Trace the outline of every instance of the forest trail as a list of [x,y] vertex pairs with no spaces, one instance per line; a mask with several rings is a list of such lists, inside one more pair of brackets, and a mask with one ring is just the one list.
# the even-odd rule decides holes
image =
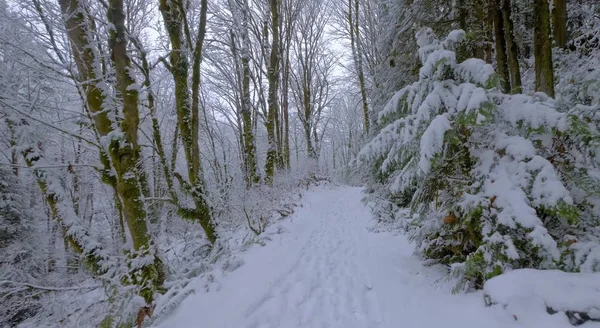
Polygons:
[[434,267],[424,267],[419,259],[412,256],[413,246],[408,243],[405,236],[384,232],[376,233],[369,231],[371,212],[360,201],[363,196],[359,187],[316,187],[305,193],[303,204],[294,215],[271,228],[283,232],[273,235],[265,247],[255,246],[240,255],[244,264],[232,272],[220,273],[213,283],[196,287],[196,292],[188,297],[173,313],[159,322],[157,327],[164,328],[193,327],[222,328],[353,327],[505,327],[518,326],[515,321],[497,308],[485,308],[482,294],[451,295],[449,285],[443,279],[444,273]]

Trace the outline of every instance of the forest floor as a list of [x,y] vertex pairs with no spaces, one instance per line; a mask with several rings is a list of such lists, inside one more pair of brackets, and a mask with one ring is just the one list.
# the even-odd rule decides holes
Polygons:
[[229,327],[233,328],[342,327],[471,327],[475,328],[516,327],[571,327],[565,316],[554,316],[519,318],[518,322],[501,307],[485,307],[482,292],[466,294],[451,295],[453,283],[447,282],[445,269],[441,267],[425,267],[420,259],[412,255],[414,249],[404,235],[391,232],[373,232],[370,210],[361,202],[361,188],[322,186],[313,188],[305,193],[302,207],[298,207],[295,214],[271,227],[281,233],[273,233],[265,246],[256,245],[238,255],[239,267],[232,271],[219,271],[209,284],[205,280],[197,281],[196,292],[183,301],[175,311],[155,324],[160,328],[199,327],[206,328]]

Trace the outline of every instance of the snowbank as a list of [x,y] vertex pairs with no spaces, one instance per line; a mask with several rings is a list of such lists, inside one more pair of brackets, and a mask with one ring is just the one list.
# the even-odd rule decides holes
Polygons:
[[571,324],[578,325],[587,321],[600,321],[600,273],[568,273],[557,270],[545,270],[521,269],[508,272],[487,281],[484,287],[485,300],[487,305],[501,304],[518,320],[521,316],[538,317],[545,315],[545,313],[554,314],[561,311],[567,315]]

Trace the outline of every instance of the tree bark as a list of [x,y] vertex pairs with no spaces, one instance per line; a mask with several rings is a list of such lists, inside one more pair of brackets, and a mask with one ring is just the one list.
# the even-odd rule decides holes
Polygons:
[[503,0],[502,10],[502,14],[504,25],[506,46],[508,57],[508,65],[510,76],[510,87],[511,85],[510,93],[517,94],[522,92],[522,85],[520,73],[520,68],[518,58],[518,48],[514,36],[514,25],[511,16],[512,12],[511,7],[511,0]]
[[282,96],[281,103],[282,134],[283,139],[282,152],[282,159],[284,169],[290,169],[290,151],[289,128],[289,92],[291,64],[290,57],[292,37],[295,32],[295,13],[294,0],[287,0],[283,6],[285,14],[284,19],[286,24],[283,32],[284,34],[283,43],[280,48],[282,61],[281,78],[282,88],[281,92]]
[[137,167],[140,157],[137,135],[139,122],[139,113],[138,106],[139,98],[138,89],[133,78],[131,62],[127,52],[127,41],[125,27],[125,17],[123,5],[123,0],[109,0],[108,20],[114,27],[110,33],[111,56],[115,70],[116,86],[122,100],[123,111],[123,119],[120,124],[124,137],[118,144],[111,143],[112,159],[117,175],[117,185],[119,193],[123,201],[123,209],[132,240],[136,256],[153,256],[153,262],[137,268],[142,277],[142,281],[131,281],[143,287],[139,293],[148,304],[152,303],[155,292],[162,289],[164,274],[162,263],[154,253],[151,236],[146,222],[147,215],[139,182],[140,174]]
[[474,40],[473,57],[485,60],[489,44],[492,41],[487,39],[489,34],[487,29],[491,29],[491,24],[487,24],[486,19],[489,12],[487,6],[489,1],[483,0],[471,0],[469,6],[472,10],[470,31],[474,34]]
[[[126,221],[136,256],[149,256],[153,258],[151,262],[133,268],[133,274],[140,273],[143,281],[134,281],[137,285],[142,286],[140,293],[148,304],[152,302],[154,292],[162,288],[164,278],[162,262],[155,256],[151,238],[146,223],[146,212],[141,189],[139,185],[137,165],[139,158],[139,148],[137,142],[137,133],[139,121],[138,110],[138,92],[130,70],[130,61],[127,53],[125,31],[125,19],[122,0],[109,0],[108,21],[115,27],[110,31],[109,43],[111,50],[111,58],[115,70],[116,84],[115,88],[119,95],[123,108],[123,119],[118,122],[122,136],[113,138],[108,145],[107,156],[101,151],[101,160],[106,169],[112,165],[116,174],[116,190],[122,202],[124,217]],[[89,26],[93,26],[83,4],[76,0],[59,0],[60,5],[75,61],[85,96],[86,106],[94,120],[94,125],[99,135],[105,137],[114,132],[115,127],[104,106],[105,96],[101,89],[97,87],[97,78],[104,76],[95,53],[95,41],[93,37],[96,31],[92,31]]]
[[[175,84],[175,94],[178,125],[188,169],[188,175],[189,183],[183,180],[181,176],[176,176],[193,198],[195,205],[195,209],[186,210],[182,209],[179,213],[185,218],[199,221],[209,241],[214,244],[217,238],[216,230],[211,218],[211,213],[204,197],[204,181],[201,170],[198,134],[199,118],[199,101],[200,63],[205,30],[206,12],[206,0],[201,1],[201,20],[195,45],[193,51],[192,80],[191,95],[188,81],[189,75],[189,65],[187,55],[191,49],[186,49],[187,45],[192,46],[188,30],[183,30],[186,21],[184,8],[171,1],[161,0],[159,8],[162,14],[165,26],[170,38],[172,50],[170,54],[170,63],[168,67],[173,77]],[[183,33],[188,37],[187,44],[183,39]]]
[[459,21],[459,28],[465,31],[467,31],[467,20],[466,16],[467,16],[465,5],[465,0],[457,0],[458,19]]
[[[240,130],[240,141],[243,157],[243,168],[247,187],[251,186],[259,181],[257,173],[256,152],[252,120],[252,106],[250,86],[251,79],[250,60],[250,49],[251,45],[249,35],[248,25],[249,19],[249,9],[248,0],[241,1],[232,1],[229,2],[233,16],[235,28],[235,33],[231,32],[231,49],[235,64],[239,90],[241,95],[240,100],[241,113]],[[241,46],[238,50],[237,43],[238,41],[235,36],[238,36]]]
[[[54,220],[61,230],[65,243],[68,244],[75,253],[81,256],[92,273],[96,275],[100,275],[104,273],[106,269],[106,265],[111,262],[108,258],[106,252],[101,247],[101,243],[93,239],[83,226],[77,225],[76,216],[73,210],[73,206],[69,202],[65,191],[59,181],[43,169],[36,168],[37,164],[46,162],[40,142],[38,145],[30,145],[21,152],[25,163],[31,169],[36,182],[45,200],[49,210],[49,219]],[[9,127],[13,128],[15,124],[9,121]],[[20,124],[26,124],[23,120]]]
[[[192,119],[191,123],[192,127],[192,134],[193,142],[196,146],[192,148],[192,161],[191,165],[194,172],[194,177],[197,181],[191,181],[193,186],[199,189],[198,191],[201,195],[204,182],[200,160],[199,139],[199,118],[200,104],[199,100],[200,84],[200,69],[203,53],[203,46],[206,33],[207,7],[208,5],[207,0],[201,0],[200,5],[200,18],[196,40],[192,55],[192,104],[191,111]],[[208,210],[203,198],[202,199],[203,206]],[[182,16],[185,17],[186,13],[182,11]]]
[[536,80],[535,87],[536,91],[540,91],[545,93],[551,97],[555,97],[554,88],[554,82],[552,58],[552,46],[550,36],[550,18],[548,2],[547,0],[533,0],[534,34],[534,44],[535,72]]
[[250,9],[247,0],[243,1],[242,16],[242,27],[241,36],[243,47],[241,55],[242,73],[242,115],[244,140],[246,155],[247,179],[249,184],[253,184],[259,181],[257,172],[256,153],[255,139],[252,127],[252,107],[250,89],[250,78],[251,74],[250,67],[250,49],[251,45],[250,41],[248,28]]
[[365,131],[368,135],[370,126],[368,103],[365,85],[365,80],[362,61],[362,54],[360,41],[359,8],[359,0],[349,0],[348,7],[348,19],[352,51],[360,89],[363,112]]
[[[316,159],[315,146],[312,141],[312,132],[313,128],[311,123],[312,113],[312,108],[311,99],[312,101],[311,93],[310,84],[307,80],[308,76],[306,76],[304,81],[305,85],[303,92],[303,98],[304,114],[303,123],[305,132],[307,149],[307,153],[309,158]],[[305,76],[309,74],[308,72],[304,72]]]
[[553,26],[554,40],[556,44],[559,48],[565,47],[567,40],[567,0],[553,0],[552,22]]
[[[147,53],[138,40],[134,39],[133,42],[140,54],[140,58],[142,62],[141,68],[144,79],[143,85],[146,90],[147,94],[148,107],[151,118],[152,126],[152,138],[156,152],[159,158],[160,166],[161,166],[169,194],[173,203],[177,206],[179,206],[178,194],[175,191],[173,183],[173,174],[167,161],[167,157],[164,148],[158,119],[156,115],[155,98],[150,78],[150,66],[147,57]],[[158,183],[155,182],[155,188]]]
[[270,50],[268,73],[268,82],[269,86],[268,93],[268,109],[266,126],[267,130],[268,147],[267,156],[265,167],[265,180],[268,184],[272,184],[274,175],[275,166],[277,158],[277,150],[275,124],[276,114],[278,110],[278,92],[279,70],[279,16],[280,0],[269,0],[271,19],[271,27],[272,41]]
[[289,169],[290,167],[290,156],[289,133],[289,94],[288,92],[290,75],[289,71],[290,71],[289,45],[288,48],[285,52],[285,63],[283,71],[282,85],[283,89],[282,106],[283,134],[283,150],[282,159],[284,164],[284,168]]
[[501,84],[502,92],[507,93],[510,91],[510,84],[505,42],[505,34],[504,23],[501,10],[499,4],[496,0],[493,0],[492,4],[493,6],[493,10],[491,10],[494,28],[494,32],[496,48],[496,54],[497,70],[501,80]]

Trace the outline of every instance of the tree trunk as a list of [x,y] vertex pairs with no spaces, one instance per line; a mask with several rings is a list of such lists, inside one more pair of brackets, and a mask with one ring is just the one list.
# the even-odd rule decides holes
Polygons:
[[292,37],[295,31],[294,10],[293,4],[294,0],[285,2],[285,14],[284,18],[287,26],[284,29],[284,37],[282,46],[280,47],[282,60],[281,79],[282,86],[281,95],[282,93],[281,108],[282,132],[283,136],[282,155],[281,155],[285,170],[290,168],[290,151],[289,128],[289,96],[290,74],[291,69],[290,62],[290,56]]
[[180,136],[179,131],[179,125],[177,124],[174,131],[173,130],[173,135],[171,147],[171,151],[172,151],[171,155],[170,164],[171,172],[175,172],[176,168],[178,152],[178,141]]
[[250,77],[251,73],[250,68],[250,50],[251,44],[248,29],[250,10],[247,0],[245,0],[242,15],[242,37],[243,49],[241,54],[242,72],[242,111],[243,131],[246,155],[247,167],[247,177],[249,184],[257,183],[259,180],[257,172],[256,151],[254,134],[252,127],[252,108],[250,88]]
[[486,16],[483,23],[485,31],[485,39],[484,60],[488,63],[493,63],[494,51],[494,35],[495,31],[494,26],[494,21],[492,18],[495,14],[497,0],[483,0],[486,8]]
[[[280,111],[282,106],[278,105],[277,112],[274,113],[275,131],[276,156],[276,168],[280,170],[284,168],[283,163],[283,141],[282,132],[281,115]],[[280,98],[279,91],[277,97],[280,104],[279,96]],[[278,54],[279,57],[279,50],[277,50]],[[278,84],[280,83],[278,80]]]
[[510,86],[509,73],[507,63],[507,59],[505,43],[505,33],[502,14],[499,4],[496,0],[492,0],[493,9],[491,11],[493,21],[496,50],[496,54],[497,70],[501,80],[501,84],[502,92],[507,93],[510,91]]
[[272,40],[268,71],[268,82],[269,86],[268,95],[268,108],[266,128],[267,128],[268,148],[265,169],[265,180],[268,184],[272,184],[277,156],[277,152],[275,124],[276,114],[278,111],[278,97],[279,63],[279,14],[280,0],[269,0],[271,17],[271,28]]
[[286,52],[285,66],[283,72],[282,86],[283,86],[282,110],[283,132],[283,152],[282,157],[284,165],[284,168],[289,169],[290,167],[290,156],[289,133],[289,95],[288,91],[289,85],[289,72],[290,68],[289,49]]
[[[283,158],[285,165],[284,165],[286,169],[290,169],[290,152],[289,129],[289,106],[288,93],[286,89],[284,96],[283,109],[284,129],[283,136],[283,142],[284,144],[283,149],[284,155],[283,153]],[[285,85],[287,90],[288,85],[287,81]]]
[[511,7],[511,0],[503,0],[502,10],[502,14],[504,25],[506,46],[508,57],[508,65],[510,76],[510,87],[511,85],[510,93],[517,94],[522,92],[522,85],[520,73],[520,68],[518,58],[518,48],[514,36],[514,25],[511,16],[512,12]]
[[71,212],[73,208],[66,197],[57,179],[53,179],[52,175],[42,169],[34,168],[40,163],[45,163],[43,152],[40,147],[32,146],[26,148],[22,152],[23,159],[28,167],[33,169],[32,172],[38,186],[45,200],[50,212],[49,218],[55,221],[62,231],[62,236],[75,253],[79,254],[84,260],[91,272],[97,275],[103,274],[107,267],[111,262],[106,256],[106,251],[101,249],[101,243],[91,238],[89,234],[82,225],[77,225],[74,212]]
[[94,40],[89,40],[86,27],[90,25],[86,20],[87,15],[81,6],[79,0],[61,0],[59,1],[68,36],[70,40],[73,57],[79,74],[79,78],[84,94],[87,107],[93,119],[95,127],[100,136],[105,136],[112,131],[111,122],[108,116],[108,111],[103,111],[102,104],[104,100],[104,96],[101,91],[96,85],[94,81],[103,74],[100,70],[100,65],[94,65],[97,61],[92,46]]
[[13,174],[18,177],[19,176],[18,159],[18,151],[16,145],[17,147],[17,138],[16,138],[14,129],[10,121],[7,121],[7,123],[10,135],[9,145],[11,149],[11,164],[13,164]]
[[335,172],[336,168],[336,153],[337,151],[335,147],[335,142],[336,141],[332,140],[332,167]]
[[139,96],[131,73],[133,69],[127,51],[127,42],[125,28],[125,17],[123,5],[123,0],[109,0],[108,20],[114,27],[110,33],[111,57],[115,68],[116,88],[122,100],[123,116],[121,127],[124,137],[117,144],[111,143],[111,155],[117,176],[117,187],[123,203],[123,208],[136,256],[153,256],[151,264],[146,264],[136,268],[141,276],[143,281],[133,281],[142,287],[140,294],[145,299],[147,304],[152,303],[155,292],[162,289],[164,274],[162,263],[156,255],[152,245],[151,235],[146,223],[147,215],[139,182],[140,175],[137,167],[140,157],[137,135],[139,122],[139,113],[138,106]]
[[553,0],[553,6],[552,17],[554,40],[557,47],[562,48],[566,46],[567,40],[567,0]]
[[457,0],[458,19],[459,21],[459,28],[465,31],[467,31],[467,20],[466,16],[467,16],[465,5],[465,0]]
[[[148,304],[152,302],[154,292],[161,289],[164,278],[162,264],[159,259],[155,256],[151,238],[146,223],[146,213],[138,178],[137,164],[139,159],[139,148],[137,142],[137,133],[139,121],[138,110],[138,93],[136,88],[129,88],[135,83],[129,73],[131,68],[126,46],[123,6],[122,0],[110,0],[108,11],[108,20],[114,27],[110,32],[109,44],[112,52],[111,57],[115,70],[116,84],[115,88],[121,97],[123,109],[123,120],[119,122],[122,137],[114,138],[108,146],[107,155],[101,151],[101,161],[106,168],[113,167],[116,174],[116,189],[123,206],[122,210],[129,229],[135,256],[148,256],[153,259],[133,269],[133,274],[139,273],[143,280],[134,282],[142,287],[140,293]],[[72,50],[82,87],[86,96],[86,106],[94,120],[94,125],[99,135],[105,137],[114,132],[115,126],[103,106],[105,97],[101,89],[96,86],[97,78],[104,76],[94,52],[95,40],[88,39],[97,31],[90,30],[93,25],[82,4],[77,0],[59,0]]]
[[[183,180],[181,176],[176,176],[184,187],[191,195],[195,204],[195,209],[179,211],[186,219],[198,220],[211,244],[215,243],[217,236],[214,224],[211,219],[211,213],[204,197],[204,183],[200,164],[198,132],[199,120],[199,95],[200,73],[200,61],[202,54],[202,46],[204,37],[206,16],[206,0],[201,3],[201,24],[198,28],[198,34],[193,54],[192,77],[192,94],[190,94],[188,81],[189,75],[189,66],[186,47],[183,40],[183,24],[187,21],[182,7],[166,0],[160,0],[160,10],[163,16],[165,26],[170,38],[172,50],[170,54],[170,63],[168,67],[173,77],[175,84],[175,96],[179,130],[187,163],[189,183]],[[189,31],[185,30],[186,34],[189,37]],[[191,45],[191,39],[187,43]]]
[[[150,78],[150,66],[147,58],[147,54],[140,43],[136,40],[134,40],[134,44],[139,52],[142,63],[142,73],[144,77],[143,87],[145,87],[147,94],[148,107],[151,118],[152,126],[152,138],[156,152],[159,158],[160,166],[161,166],[169,194],[173,203],[177,206],[179,206],[178,196],[174,189],[172,172],[168,163],[163,143],[158,119],[156,115],[155,102],[155,98]],[[159,183],[155,183],[155,189],[158,184]]]
[[[235,61],[238,83],[238,88],[241,87],[240,93],[241,117],[240,127],[241,139],[240,139],[243,156],[243,167],[245,176],[246,184],[249,187],[259,181],[257,173],[256,152],[252,121],[252,106],[250,86],[251,79],[250,60],[250,50],[251,46],[248,27],[249,17],[250,11],[247,0],[242,2],[234,1],[229,2],[232,11],[236,33],[231,32],[231,49]],[[238,54],[237,41],[234,35],[238,35],[242,46]]]
[[492,40],[487,40],[489,24],[486,23],[486,15],[489,14],[489,10],[486,10],[487,8],[488,1],[484,0],[471,0],[469,6],[472,10],[470,31],[474,34],[474,40],[473,57],[485,60],[488,44]]
[[554,88],[554,82],[552,58],[552,46],[550,36],[550,17],[548,4],[548,0],[533,0],[534,30],[534,44],[535,72],[536,80],[535,87],[536,91],[540,91],[545,93],[551,97],[555,97]]
[[306,139],[307,153],[309,158],[314,159],[315,157],[315,151],[314,146],[312,140],[312,136],[311,129],[309,125],[305,124],[304,129]]
[[[196,40],[192,55],[192,81],[191,85],[192,91],[192,104],[191,111],[192,119],[191,123],[192,129],[192,136],[194,147],[192,147],[192,161],[191,165],[194,172],[194,179],[197,181],[190,181],[193,187],[202,188],[203,190],[203,177],[200,159],[199,140],[199,118],[200,104],[199,100],[200,84],[200,68],[203,52],[203,45],[206,32],[207,8],[207,0],[201,0],[200,14],[200,18]],[[186,16],[186,13],[182,11],[182,16]],[[202,194],[202,189],[198,191]]]
[[362,61],[362,54],[360,41],[359,8],[359,0],[354,0],[354,11],[353,8],[353,0],[349,0],[348,7],[348,19],[351,43],[351,47],[358,78],[362,104],[365,130],[367,134],[369,133],[370,125],[368,105]]
[[303,122],[306,141],[307,151],[308,157],[312,159],[316,158],[315,145],[312,140],[312,136],[313,124],[312,125],[313,108],[311,93],[311,84],[310,79],[311,77],[307,67],[305,66],[305,71],[303,72],[304,78],[303,82],[304,86],[303,91],[303,99],[302,104],[304,107],[304,113]]

